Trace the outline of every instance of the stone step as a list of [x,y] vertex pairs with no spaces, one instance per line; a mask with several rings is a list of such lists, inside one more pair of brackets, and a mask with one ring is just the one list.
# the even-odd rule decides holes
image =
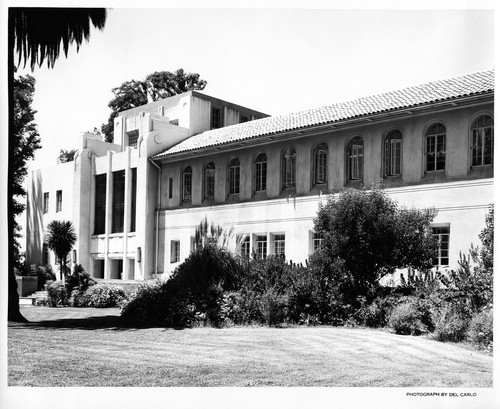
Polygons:
[[36,298],[28,297],[20,297],[19,300],[19,304],[22,305],[34,305],[36,301]]

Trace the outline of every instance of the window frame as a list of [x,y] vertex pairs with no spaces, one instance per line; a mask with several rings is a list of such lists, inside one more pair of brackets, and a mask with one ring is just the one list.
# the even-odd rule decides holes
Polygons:
[[258,259],[264,259],[266,258],[268,254],[267,235],[263,234],[256,234],[255,237],[255,257]]
[[[364,174],[364,142],[360,134],[352,137],[346,147],[346,182],[362,182]],[[356,148],[356,152],[354,152],[354,148]],[[352,172],[355,168],[356,172]],[[355,176],[352,174],[355,173]]]
[[43,213],[45,214],[49,212],[49,208],[50,198],[49,192],[44,192],[43,195]]
[[312,251],[313,253],[321,249],[323,245],[324,241],[324,237],[321,233],[317,233],[313,231],[312,234]]
[[323,186],[328,184],[328,146],[325,142],[321,142],[316,145],[313,151],[313,186]]
[[386,134],[383,144],[383,177],[402,177],[403,161],[403,136],[401,131],[397,129],[393,129]]
[[[494,120],[493,115],[486,113],[476,116],[470,127],[471,137],[470,148],[471,164],[471,168],[476,168],[488,166],[492,166],[494,162]],[[480,147],[480,162],[475,164],[475,159],[477,156],[474,152],[477,144],[475,143],[476,137],[476,133],[479,129],[482,134],[479,135],[481,139],[479,149]],[[489,130],[489,148],[490,156],[489,163],[486,163],[485,157],[486,157],[485,153],[487,144],[485,142],[486,137],[485,130]],[[483,119],[492,123],[481,125],[477,124]]]
[[273,247],[274,255],[277,256],[281,257],[285,259],[286,257],[286,252],[285,254],[286,246],[286,237],[285,233],[283,233],[275,234],[277,233],[273,234]]
[[172,264],[180,262],[180,240],[171,240],[170,243],[170,263]]
[[254,163],[254,171],[255,193],[261,193],[266,192],[267,188],[267,155],[263,152],[259,152],[255,158]]
[[240,192],[240,177],[241,173],[240,162],[239,158],[235,157],[231,159],[228,165],[228,190],[230,196],[239,196]]
[[106,214],[107,210],[106,206],[107,186],[107,174],[106,173],[95,175],[95,183],[94,216],[94,235],[105,234],[106,230]]
[[62,212],[62,190],[57,190],[56,193],[56,213],[61,212]]
[[244,258],[249,258],[251,254],[251,248],[250,235],[246,234],[248,235],[244,235],[244,236],[240,243],[240,256]]
[[[191,202],[192,200],[192,180],[193,176],[192,167],[190,166],[186,166],[183,171],[182,174],[182,201],[185,202]],[[189,182],[187,179],[188,174],[189,176]],[[186,189],[187,185],[190,188]]]
[[296,179],[296,161],[297,155],[296,151],[292,146],[288,146],[283,152],[281,156],[281,165],[282,187],[283,190],[288,190],[295,189],[297,180]]
[[215,199],[215,162],[210,162],[205,165],[203,173],[204,196],[204,200],[211,201]]
[[222,110],[220,107],[216,107],[212,106],[211,108],[211,112],[210,129],[218,129],[222,127],[223,127],[222,120]]
[[126,181],[125,170],[120,170],[118,171],[112,172],[112,176],[113,184],[112,188],[113,192],[112,201],[112,233],[124,233],[125,229],[124,211],[125,209],[125,193]]
[[[438,245],[435,256],[433,258],[433,267],[442,267],[449,266],[450,259],[450,255],[451,229],[449,224],[439,224],[437,225],[431,225],[431,229],[433,237],[438,240]],[[443,243],[446,245],[443,249]],[[446,240],[442,241],[444,237]]]
[[[447,143],[446,138],[447,130],[445,125],[441,122],[434,122],[428,126],[425,133],[425,163],[424,165],[425,173],[436,172],[442,172],[446,170],[446,147]],[[432,142],[432,153],[429,152],[430,142]],[[432,161],[429,161],[430,157],[434,157]],[[439,156],[442,156],[442,160],[439,160]],[[442,168],[438,165],[442,162]],[[438,149],[441,145],[443,149]],[[439,140],[441,137],[442,141]]]

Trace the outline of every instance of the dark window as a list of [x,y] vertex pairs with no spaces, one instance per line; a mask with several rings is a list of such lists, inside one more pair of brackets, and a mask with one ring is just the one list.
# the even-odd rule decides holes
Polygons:
[[228,166],[229,186],[229,195],[235,195],[239,194],[240,188],[240,162],[238,158],[233,158]]
[[61,212],[62,210],[62,190],[58,190],[57,192],[56,190],[56,212]]
[[49,209],[49,193],[47,192],[45,192],[43,196],[43,213],[48,213]]
[[263,152],[257,155],[255,162],[255,191],[257,192],[266,191],[267,173],[267,157]]
[[363,177],[363,140],[359,137],[355,137],[357,138],[352,139],[347,148],[346,154],[347,176],[347,180],[361,180]]
[[42,252],[42,265],[48,265],[49,263],[49,251],[48,247],[46,243],[43,243]]
[[389,176],[397,176],[401,175],[402,151],[402,136],[401,132],[397,130],[394,130],[388,133],[384,141],[384,177]]
[[449,265],[449,253],[450,231],[450,226],[444,227],[432,227],[432,233],[435,238],[438,242],[438,246],[435,257],[433,259],[433,266],[445,266]]
[[137,168],[132,168],[131,171],[132,184],[131,189],[131,199],[130,222],[130,232],[135,232],[136,230],[136,212],[137,190]]
[[493,139],[494,135],[493,118],[488,115],[483,115],[475,120],[472,126],[472,166],[484,166],[493,164]]
[[283,188],[287,189],[290,188],[294,188],[296,184],[296,153],[293,148],[289,147],[284,152],[282,158],[282,172]]
[[444,125],[440,123],[435,123],[429,127],[426,133],[426,172],[436,171],[445,169],[446,155],[446,129]]
[[112,233],[122,233],[124,230],[124,221],[125,187],[125,171],[123,170],[121,171],[113,172],[113,202],[112,225]]
[[171,178],[169,178],[168,195],[169,198],[172,198],[173,196],[173,179]]
[[211,129],[216,129],[221,127],[222,126],[221,115],[221,110],[222,109],[213,107],[212,109],[211,120]]
[[244,238],[241,242],[240,251],[241,256],[245,258],[251,257],[250,256],[250,236],[246,235]]
[[184,171],[182,176],[183,192],[182,200],[185,201],[191,201],[192,195],[192,171],[191,167],[188,166]]
[[95,176],[95,181],[96,185],[95,190],[95,207],[94,234],[105,234],[106,206],[106,174],[102,174]]
[[215,166],[213,162],[210,162],[210,163],[206,165],[204,173],[204,181],[205,195],[205,199],[213,199],[214,197],[215,185]]
[[244,123],[249,121],[249,118],[246,116],[240,116],[240,123]]
[[314,156],[313,167],[314,177],[313,184],[316,185],[327,184],[327,169],[328,147],[326,144],[322,143],[317,146],[314,151]]
[[280,257],[285,258],[285,235],[283,234],[276,234],[278,235],[274,235],[274,253],[275,255]]

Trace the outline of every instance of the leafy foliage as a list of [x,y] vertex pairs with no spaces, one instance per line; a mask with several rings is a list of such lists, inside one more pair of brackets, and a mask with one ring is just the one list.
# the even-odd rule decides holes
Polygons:
[[74,160],[75,153],[77,152],[77,149],[71,149],[67,150],[63,149],[60,149],[60,152],[57,161],[58,164],[70,162]]
[[67,257],[76,242],[77,237],[72,222],[70,221],[64,221],[54,220],[47,225],[47,230],[46,241],[48,248],[54,251],[60,262],[60,271],[61,279],[68,274]]
[[350,293],[351,299],[368,295],[371,289],[377,286],[381,277],[392,272],[397,268],[412,267],[425,270],[432,266],[432,257],[436,244],[429,230],[430,223],[436,215],[432,209],[421,211],[413,209],[398,209],[397,205],[381,189],[363,190],[346,189],[336,198],[331,198],[326,205],[321,205],[315,222],[315,231],[323,235],[323,247],[318,251],[322,253],[311,260],[321,270],[329,269],[329,265],[342,263],[343,267],[341,277],[337,275],[336,279],[340,281],[343,293]]
[[192,90],[203,90],[207,84],[205,80],[200,79],[200,75],[196,73],[186,73],[183,69],[179,69],[174,72],[165,71],[155,72],[147,76],[145,80],[132,80],[124,82],[118,87],[112,89],[114,97],[108,105],[112,111],[108,119],[108,123],[102,125],[101,130],[105,137],[105,141],[112,142],[114,130],[114,120],[118,115],[119,112],[144,105],[150,102],[155,101]]
[[73,290],[70,302],[72,306],[81,307],[106,308],[120,307],[124,301],[126,301],[128,296],[124,289],[112,284],[104,283],[89,286],[82,294],[77,288]]

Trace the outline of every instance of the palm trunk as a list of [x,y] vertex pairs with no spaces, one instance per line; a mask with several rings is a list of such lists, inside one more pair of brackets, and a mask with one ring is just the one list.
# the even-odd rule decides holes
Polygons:
[[13,107],[14,95],[13,89],[14,79],[14,28],[12,10],[10,8],[8,18],[8,98],[9,102],[8,127],[8,162],[9,162],[7,175],[8,229],[8,320],[15,322],[27,322],[27,319],[21,314],[19,304],[19,297],[17,289],[17,283],[14,268],[14,247],[14,224],[13,193],[14,171],[13,167],[11,163],[14,153],[14,144],[12,139],[14,134],[13,129],[14,105]]

